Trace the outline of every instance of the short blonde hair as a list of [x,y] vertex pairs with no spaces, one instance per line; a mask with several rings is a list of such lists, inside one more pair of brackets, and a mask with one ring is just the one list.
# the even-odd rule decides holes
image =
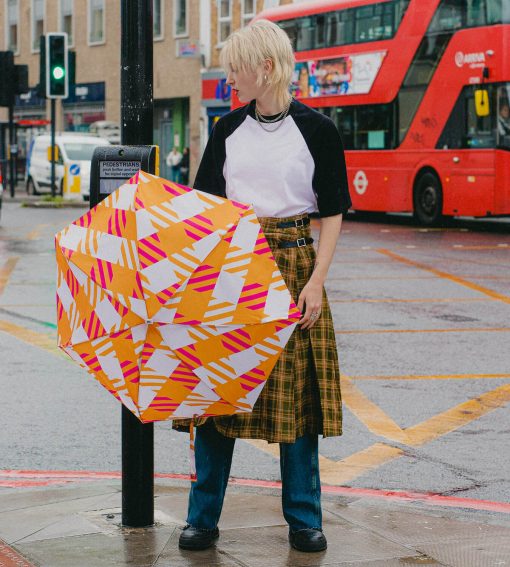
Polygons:
[[268,86],[274,89],[279,97],[284,98],[289,89],[295,66],[294,54],[290,40],[286,33],[278,26],[269,20],[259,19],[236,31],[229,36],[220,54],[220,63],[227,73],[230,68],[248,70],[258,73],[258,84],[262,86],[264,73],[261,67],[266,59],[272,60],[272,71],[267,81]]

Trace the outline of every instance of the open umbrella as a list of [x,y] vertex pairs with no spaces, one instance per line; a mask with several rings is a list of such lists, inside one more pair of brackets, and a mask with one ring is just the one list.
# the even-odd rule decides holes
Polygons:
[[91,210],[56,235],[58,335],[58,345],[88,371],[143,422],[187,417],[224,415],[251,411],[253,406],[300,316],[280,273],[252,207],[185,187],[144,172],[140,172]]

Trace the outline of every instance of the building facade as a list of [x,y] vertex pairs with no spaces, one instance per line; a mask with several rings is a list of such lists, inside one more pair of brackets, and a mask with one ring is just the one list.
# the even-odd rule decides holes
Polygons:
[[[31,136],[46,128],[45,123],[49,117],[49,102],[37,96],[36,89],[39,79],[39,35],[62,30],[68,33],[70,48],[76,52],[76,86],[70,90],[70,96],[62,102],[57,101],[57,130],[87,131],[93,122],[104,120],[120,123],[120,0],[0,0],[0,50],[13,50],[16,64],[28,64],[30,93],[16,98],[15,121],[19,123],[18,138],[21,156]],[[164,158],[175,144],[180,148],[189,147],[193,164],[200,157],[200,122],[201,106],[200,75],[201,65],[199,35],[200,18],[199,13],[200,0],[154,0],[154,143],[160,146],[162,175],[168,174]],[[0,109],[0,120],[7,120],[7,109]]]

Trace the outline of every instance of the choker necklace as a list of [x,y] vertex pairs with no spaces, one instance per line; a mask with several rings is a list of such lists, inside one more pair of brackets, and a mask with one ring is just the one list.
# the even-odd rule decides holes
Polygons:
[[[284,109],[274,118],[267,118],[262,115],[259,111],[255,104],[255,116],[258,124],[264,131],[272,133],[279,129],[283,123],[289,112],[293,97],[290,97],[288,103]],[[267,128],[262,124],[273,124],[279,121],[280,123],[274,128]]]

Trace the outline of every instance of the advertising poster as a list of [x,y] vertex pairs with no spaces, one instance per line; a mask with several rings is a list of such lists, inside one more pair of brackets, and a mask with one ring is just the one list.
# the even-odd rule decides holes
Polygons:
[[386,51],[377,52],[339,57],[339,58],[301,62],[296,64],[291,89],[293,96],[302,98],[338,95],[364,94],[369,93],[382,64]]

